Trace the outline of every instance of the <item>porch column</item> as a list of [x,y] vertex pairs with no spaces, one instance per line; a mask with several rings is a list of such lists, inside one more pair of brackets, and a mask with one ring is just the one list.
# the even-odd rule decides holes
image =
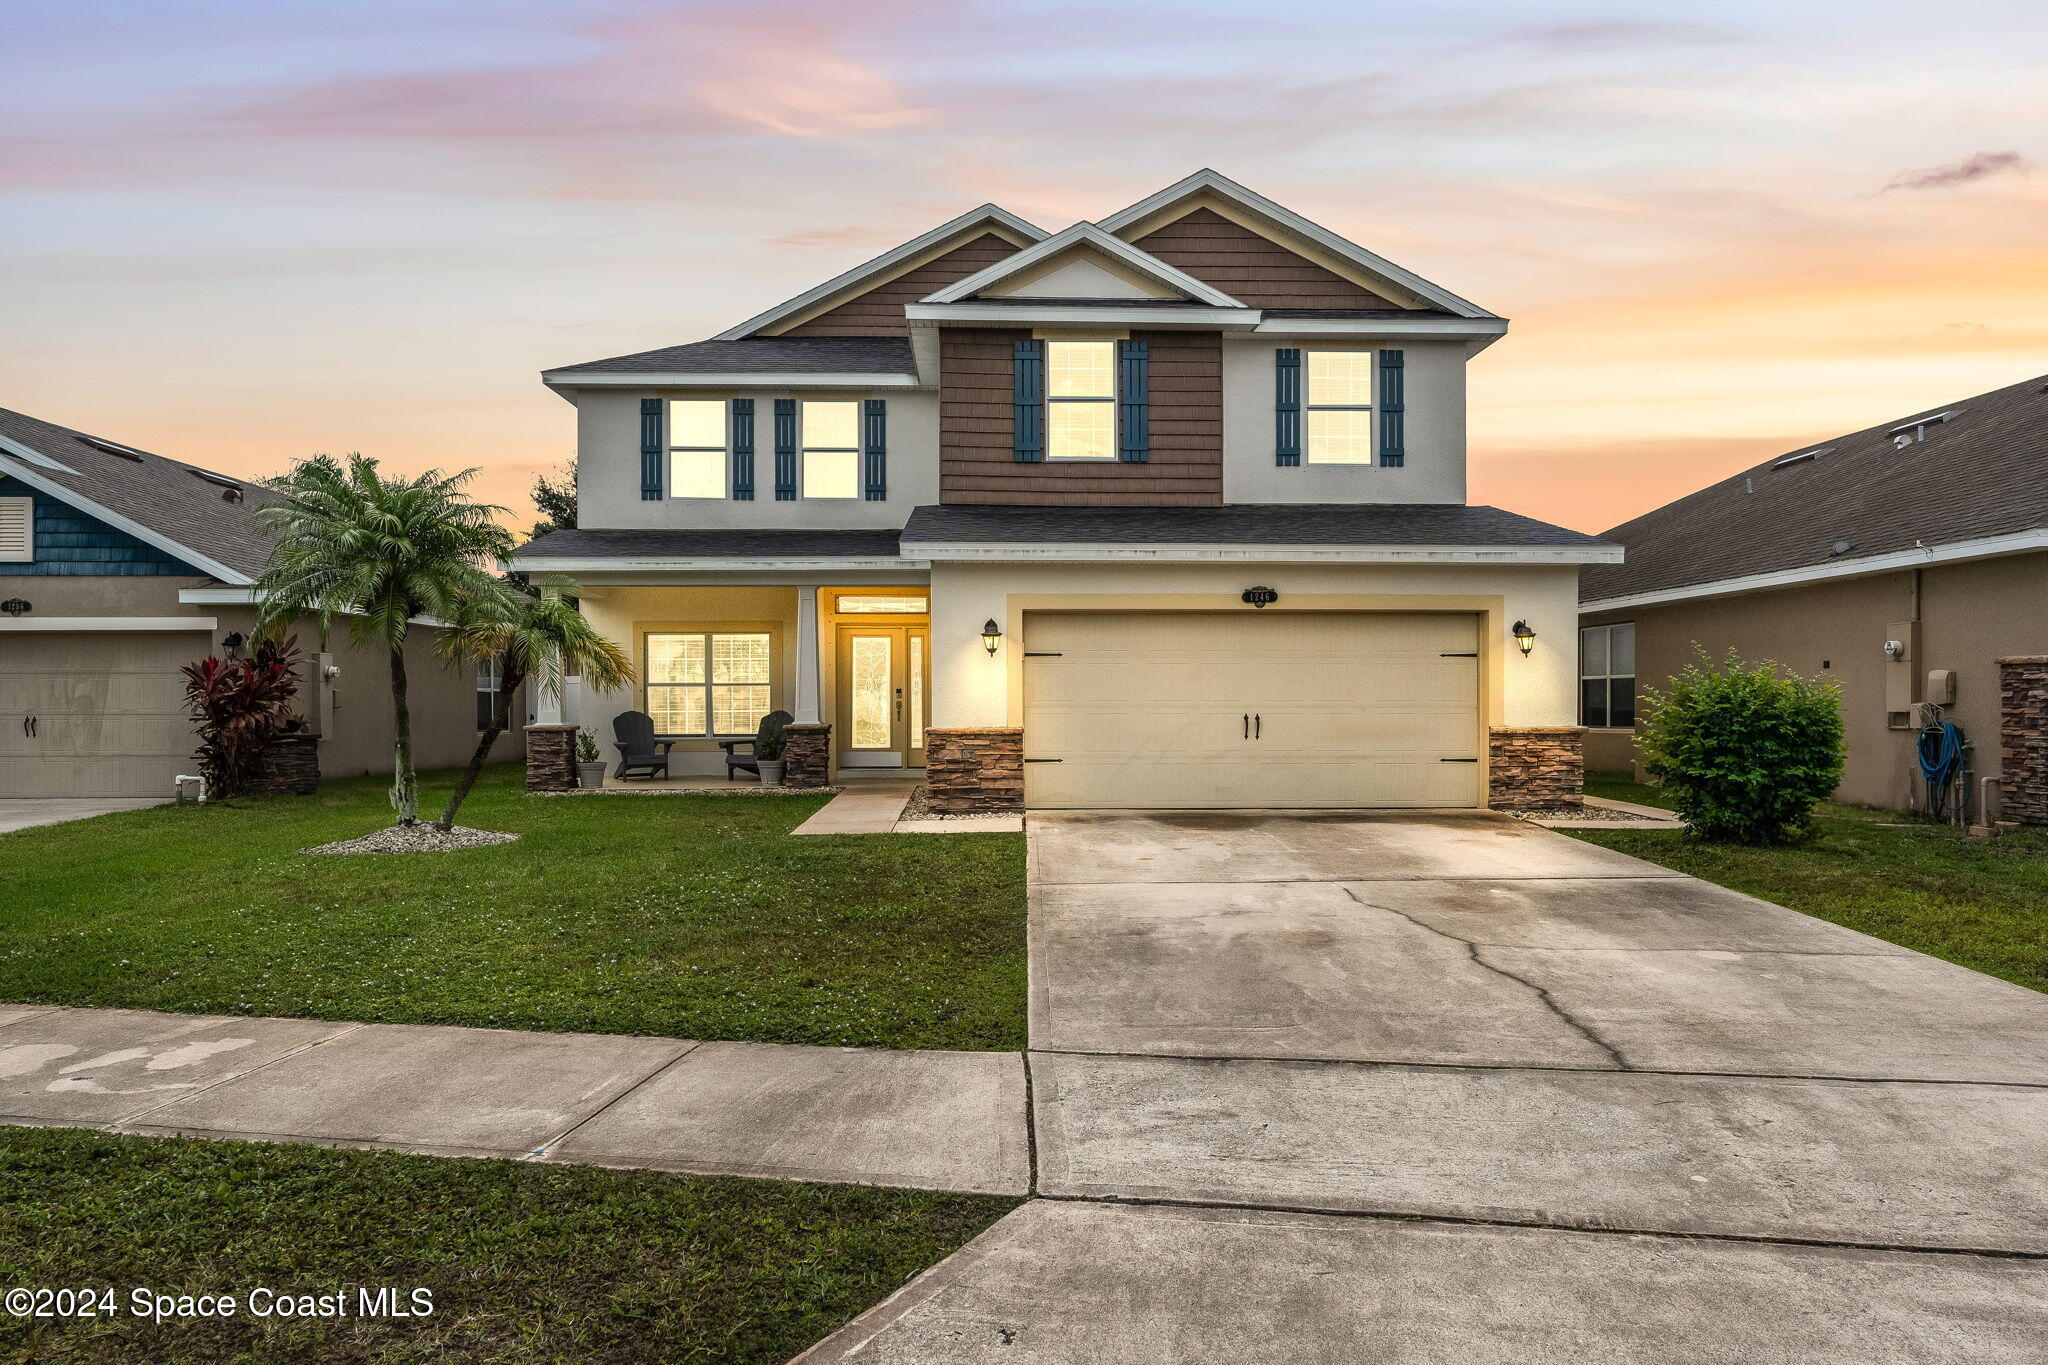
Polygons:
[[798,587],[796,679],[796,693],[792,708],[796,724],[821,724],[820,699],[820,665],[818,601],[816,586]]

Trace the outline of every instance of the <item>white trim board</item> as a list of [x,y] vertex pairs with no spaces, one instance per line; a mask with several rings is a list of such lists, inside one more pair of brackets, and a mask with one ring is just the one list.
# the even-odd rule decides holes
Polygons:
[[928,561],[921,558],[782,558],[770,557],[668,558],[653,556],[571,557],[515,556],[506,564],[517,572],[568,575],[623,572],[744,573],[772,572],[822,575],[819,586],[835,586],[837,577],[855,573],[929,569]]
[[1153,329],[1184,327],[1249,330],[1257,324],[1261,315],[1257,310],[1198,306],[1159,308],[1114,305],[1063,305],[963,302],[942,304],[913,303],[905,306],[905,318],[912,322],[968,323],[998,326],[1045,324],[1133,327]]
[[1035,266],[1071,248],[1086,245],[1170,289],[1218,308],[1245,308],[1240,300],[1138,249],[1092,223],[1081,222],[919,300],[928,304],[953,303],[969,300],[990,285]]
[[250,576],[238,572],[214,559],[112,510],[53,480],[22,462],[0,456],[0,472],[11,474],[28,484],[137,538],[223,581],[236,584],[247,584],[254,581]]
[[26,617],[0,619],[0,633],[61,632],[210,632],[218,628],[217,617]]
[[1505,319],[1432,318],[1397,318],[1311,319],[1283,318],[1262,318],[1254,330],[1259,334],[1315,336],[1319,335],[1439,337],[1449,339],[1496,339],[1507,331],[1508,325]]
[[2048,550],[2048,527],[1928,547],[1921,547],[1829,563],[1718,580],[1711,582],[1580,602],[1581,614],[1739,595],[1818,582],[1861,577],[1919,567]]
[[79,471],[54,459],[10,437],[0,434],[0,452],[4,452],[41,467],[59,470],[83,478]]
[[943,224],[711,338],[715,340],[735,340],[751,336],[895,266],[982,223],[995,223],[1035,243],[1047,237],[1045,231],[992,203],[986,203]]
[[782,389],[807,388],[845,389],[850,388],[913,388],[921,386],[917,376],[898,373],[817,373],[795,372],[734,373],[637,372],[594,372],[552,371],[541,374],[543,384],[559,388],[596,387],[766,387]]
[[1404,564],[1419,563],[1548,565],[1621,562],[1623,552],[1619,546],[1355,546],[1110,543],[1092,544],[1058,543],[1053,544],[917,542],[905,546],[933,562],[1187,562]]
[[1470,318],[1491,317],[1495,315],[1231,180],[1212,169],[1205,168],[1156,193],[1098,221],[1098,226],[1115,233],[1185,198],[1205,190],[1233,202],[1365,270],[1384,277],[1447,310]]

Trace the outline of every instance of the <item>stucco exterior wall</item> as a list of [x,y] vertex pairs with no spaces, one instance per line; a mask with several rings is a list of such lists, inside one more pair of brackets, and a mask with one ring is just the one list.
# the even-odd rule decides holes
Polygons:
[[[1639,687],[1658,688],[1695,659],[1695,645],[1717,658],[1732,648],[1750,660],[1772,659],[1799,673],[1829,678],[1841,686],[1848,756],[1838,800],[1884,808],[1908,808],[1918,788],[1911,733],[1886,727],[1894,699],[1922,700],[1927,671],[1950,668],[1957,674],[1957,700],[1947,713],[1971,741],[1970,767],[1973,778],[1999,772],[1997,657],[2048,652],[2048,555],[2034,554],[1921,569],[1906,571],[1714,600],[1586,614],[1584,624],[1635,621]],[[1626,732],[1596,731],[1588,735],[1587,764],[1592,769],[1630,766]],[[1919,626],[1910,657],[1895,663],[1883,654],[1883,643],[1917,614]]]
[[[1281,600],[1266,611],[1327,610],[1475,611],[1481,613],[1481,664],[1488,726],[1568,726],[1576,723],[1575,623],[1577,566],[1425,566],[1218,564],[1051,564],[935,565],[932,571],[933,726],[940,728],[1014,726],[1022,723],[1022,613],[1032,609],[1179,610],[1251,610],[1239,600],[1244,588],[1259,585],[1277,589]],[[1517,652],[1507,633],[1516,619],[1526,619],[1538,633],[1539,644],[1528,658]],[[993,617],[1007,638],[993,659],[981,644],[982,625]]]
[[[913,507],[939,502],[937,393],[906,389],[796,394],[786,390],[756,389],[713,392],[650,389],[623,391],[583,390],[576,395],[579,523],[590,528],[896,528],[905,524]],[[753,398],[755,402],[755,499],[641,499],[640,400],[652,396],[667,398]],[[883,398],[887,403],[888,499],[871,502],[861,498],[776,501],[773,400],[785,397],[816,400]]]
[[1464,503],[1466,495],[1466,354],[1462,344],[1403,340],[1405,463],[1398,469],[1361,465],[1280,467],[1275,462],[1275,349],[1282,346],[1336,349],[1371,349],[1371,344],[1332,338],[1260,338],[1225,337],[1223,345],[1224,431],[1224,502],[1229,503]]

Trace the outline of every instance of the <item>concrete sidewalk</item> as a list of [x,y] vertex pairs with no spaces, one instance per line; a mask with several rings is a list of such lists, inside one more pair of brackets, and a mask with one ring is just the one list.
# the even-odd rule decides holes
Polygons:
[[992,1193],[1025,1194],[1029,1181],[1024,1068],[1016,1053],[890,1051],[436,1027],[176,1015],[142,1011],[0,1006],[0,1123],[86,1125],[116,1132],[310,1142],[419,1152]]

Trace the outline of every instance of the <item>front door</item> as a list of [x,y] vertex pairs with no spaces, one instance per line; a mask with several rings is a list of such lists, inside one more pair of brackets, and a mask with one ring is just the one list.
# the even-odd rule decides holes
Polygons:
[[924,626],[841,626],[838,636],[838,714],[836,723],[842,767],[921,767],[925,764],[924,732],[928,722],[928,635]]

